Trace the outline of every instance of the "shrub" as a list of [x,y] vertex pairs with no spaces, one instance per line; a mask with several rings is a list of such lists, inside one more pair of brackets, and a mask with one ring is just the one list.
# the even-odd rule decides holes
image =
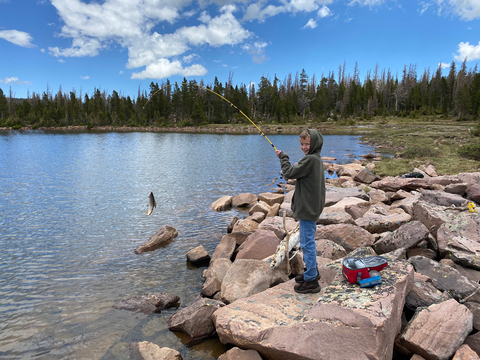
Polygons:
[[480,142],[476,143],[468,144],[460,148],[459,148],[458,152],[460,156],[469,159],[480,161]]

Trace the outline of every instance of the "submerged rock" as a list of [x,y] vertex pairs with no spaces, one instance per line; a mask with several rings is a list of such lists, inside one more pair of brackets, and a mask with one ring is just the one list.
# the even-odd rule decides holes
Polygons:
[[144,252],[152,251],[157,249],[164,244],[178,236],[178,233],[176,229],[168,225],[164,225],[158,232],[151,237],[148,241],[141,245],[135,250],[135,254],[140,254]]
[[180,299],[179,295],[161,292],[145,294],[139,296],[135,296],[125,300],[123,300],[114,305],[113,308],[118,309],[145,313],[148,314],[153,313],[157,313],[166,308],[174,306]]

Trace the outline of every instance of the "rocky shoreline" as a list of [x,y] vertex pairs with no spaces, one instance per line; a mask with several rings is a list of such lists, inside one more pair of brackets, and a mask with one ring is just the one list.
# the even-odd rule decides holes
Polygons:
[[[293,291],[294,276],[304,271],[301,254],[289,254],[291,274],[287,274],[285,263],[272,270],[271,259],[287,231],[292,231],[297,221],[292,216],[290,205],[294,190],[294,182],[282,183],[271,193],[224,196],[211,204],[213,211],[225,211],[233,207],[249,208],[249,216],[244,219],[233,217],[226,227],[226,232],[211,256],[201,246],[186,253],[187,261],[197,264],[208,264],[201,293],[196,301],[176,312],[168,321],[169,330],[185,332],[193,341],[217,334],[221,342],[233,347],[221,356],[219,360],[242,359],[284,359],[288,360],[323,359],[333,360],[354,359],[414,359],[480,359],[480,214],[472,205],[480,205],[480,172],[438,176],[432,166],[423,166],[413,170],[424,178],[394,177],[379,178],[372,171],[374,162],[342,165],[325,163],[326,168],[337,174],[338,178],[328,180],[325,210],[317,222],[316,240],[321,290],[319,294],[298,294]],[[368,288],[349,283],[342,274],[342,262],[347,257],[365,257],[379,255],[388,260],[388,266],[381,271],[381,283]],[[178,351],[147,342],[131,343],[131,350],[138,358],[167,359],[182,359]],[[154,298],[162,309],[166,306],[158,294]]]

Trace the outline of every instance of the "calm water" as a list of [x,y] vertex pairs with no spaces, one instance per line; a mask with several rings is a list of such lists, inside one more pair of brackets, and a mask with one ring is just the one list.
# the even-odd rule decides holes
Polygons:
[[[195,268],[186,263],[186,253],[201,243],[211,255],[233,215],[246,215],[235,210],[218,213],[208,209],[212,202],[222,196],[250,192],[257,194],[271,190],[273,182],[278,183],[279,161],[270,145],[260,135],[209,135],[161,133],[76,133],[4,132],[0,135],[0,358],[8,359],[128,359],[127,347],[130,342],[147,341],[177,349],[185,359],[215,359],[226,350],[215,337],[196,345],[187,346],[181,334],[170,332],[165,324],[176,309],[169,309],[151,316],[112,309],[112,305],[121,300],[144,293],[160,291],[175,293],[181,297],[180,307],[190,305],[201,290],[203,268]],[[359,143],[356,136],[324,136],[323,156],[337,157],[340,163],[350,162],[347,153],[361,155],[373,150]],[[179,236],[168,245],[150,253],[135,256],[134,249],[147,240],[165,224],[178,229]],[[278,149],[286,150],[292,161],[298,161],[303,155],[296,135],[277,135],[268,137]],[[151,216],[146,216],[149,191],[155,194],[157,207]]]

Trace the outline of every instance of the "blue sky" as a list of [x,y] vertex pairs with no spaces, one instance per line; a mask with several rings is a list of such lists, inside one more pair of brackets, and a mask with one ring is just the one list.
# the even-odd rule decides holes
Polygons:
[[400,77],[404,66],[416,65],[418,77],[429,67],[432,74],[441,63],[447,70],[453,60],[459,66],[467,57],[467,68],[472,68],[480,61],[480,0],[440,0],[418,1],[380,0],[100,0],[0,0],[0,86],[7,96],[11,88],[14,97],[27,97],[27,94],[60,91],[92,94],[95,88],[136,98],[138,89],[147,90],[151,82],[194,80],[210,85],[216,76],[224,84],[231,74],[234,85],[258,83],[263,75],[273,81],[275,74],[282,82],[289,73],[293,76],[304,69],[311,80],[314,74],[317,80],[333,71],[338,74],[339,66],[346,64],[346,73],[353,75],[356,62],[363,82],[368,72],[388,70]]

